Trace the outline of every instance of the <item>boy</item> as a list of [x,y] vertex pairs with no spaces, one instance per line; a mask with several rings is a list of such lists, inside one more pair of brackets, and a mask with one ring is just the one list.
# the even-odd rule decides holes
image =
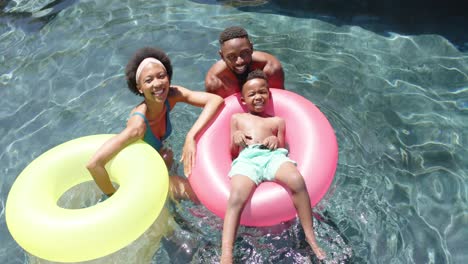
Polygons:
[[264,52],[253,50],[253,45],[250,41],[246,30],[240,27],[228,27],[220,34],[219,39],[220,47],[219,54],[222,60],[217,61],[208,71],[205,80],[205,88],[207,92],[216,94],[224,98],[239,91],[246,78],[248,73],[256,69],[262,69],[268,78],[269,86],[280,89],[284,89],[284,75],[282,66],[278,59],[272,55]]
[[249,74],[241,92],[241,99],[248,109],[249,113],[239,113],[232,116],[231,121],[231,152],[234,156],[239,153],[238,157],[233,161],[231,170],[228,174],[231,178],[231,189],[224,220],[222,239],[222,250],[221,263],[232,263],[233,248],[241,214],[248,198],[257,185],[264,181],[276,181],[288,187],[292,194],[292,199],[298,213],[307,241],[318,258],[325,259],[325,253],[317,244],[313,229],[312,211],[306,185],[301,174],[297,169],[294,162],[287,157],[288,150],[284,149],[285,143],[285,123],[282,118],[268,115],[264,112],[266,106],[270,99],[270,94],[266,76],[262,70],[255,70]]

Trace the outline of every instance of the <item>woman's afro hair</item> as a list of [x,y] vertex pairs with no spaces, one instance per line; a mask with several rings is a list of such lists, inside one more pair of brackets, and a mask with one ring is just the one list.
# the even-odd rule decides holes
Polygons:
[[172,67],[171,62],[169,58],[164,51],[158,48],[150,47],[143,47],[136,51],[129,61],[126,66],[125,72],[127,84],[129,89],[134,93],[138,95],[143,96],[139,92],[137,87],[136,74],[138,67],[143,60],[149,57],[151,57],[161,61],[165,68],[169,78],[170,82],[172,78]]

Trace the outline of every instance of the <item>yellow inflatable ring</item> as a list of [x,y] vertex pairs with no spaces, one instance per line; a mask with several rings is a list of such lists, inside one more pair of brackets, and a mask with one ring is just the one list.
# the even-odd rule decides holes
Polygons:
[[169,183],[168,174],[164,161],[153,148],[141,140],[128,146],[113,158],[106,166],[112,181],[120,185],[117,192],[106,201],[90,207],[81,209],[65,209],[58,206],[57,201],[67,190],[80,183],[93,180],[85,166],[92,154],[107,140],[114,135],[94,135],[76,139],[59,145],[44,153],[28,165],[17,178],[8,195],[6,206],[6,222],[12,236],[20,246],[33,255],[50,261],[69,262],[87,261],[108,255],[130,244],[148,229],[161,212],[167,197]]

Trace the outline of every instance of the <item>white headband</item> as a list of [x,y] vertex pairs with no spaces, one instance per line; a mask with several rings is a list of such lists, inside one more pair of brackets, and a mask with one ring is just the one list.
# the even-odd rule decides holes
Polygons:
[[167,71],[163,63],[157,59],[152,57],[148,57],[144,59],[139,65],[136,72],[136,76],[135,77],[137,83],[142,71],[146,65],[147,66],[149,63],[153,63],[161,65],[164,69],[167,73]]

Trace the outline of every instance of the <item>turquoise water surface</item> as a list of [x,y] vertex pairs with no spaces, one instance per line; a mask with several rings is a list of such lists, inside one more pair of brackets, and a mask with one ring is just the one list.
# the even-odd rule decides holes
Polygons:
[[[5,224],[4,206],[13,181],[29,163],[45,151],[63,142],[86,135],[119,132],[125,125],[129,110],[141,100],[129,92],[124,79],[124,68],[133,51],[143,46],[158,46],[168,52],[174,67],[173,83],[195,90],[204,90],[204,74],[218,58],[217,36],[226,26],[241,25],[249,31],[255,49],[271,52],[283,62],[287,89],[298,93],[315,103],[329,119],[336,132],[339,146],[339,162],[335,179],[329,192],[316,209],[322,221],[316,221],[317,238],[329,254],[326,263],[464,263],[468,257],[467,163],[468,121],[468,44],[451,42],[448,36],[429,31],[405,33],[371,26],[378,18],[365,16],[345,21],[326,15],[321,16],[305,10],[284,9],[271,1],[127,1],[115,0],[23,1],[1,1],[0,26],[0,210],[0,263],[33,263],[42,261],[28,256],[13,240]],[[217,263],[220,253],[222,221],[202,207],[184,202],[170,207],[174,215],[174,232],[164,237],[159,248],[145,253],[153,263]],[[240,228],[236,249],[236,260],[241,263],[318,263],[304,241],[304,235],[297,220],[266,228]],[[168,141],[179,159],[184,137],[200,110],[190,106],[178,105],[171,113],[175,131]],[[113,260],[132,259],[141,252],[131,248]]]

